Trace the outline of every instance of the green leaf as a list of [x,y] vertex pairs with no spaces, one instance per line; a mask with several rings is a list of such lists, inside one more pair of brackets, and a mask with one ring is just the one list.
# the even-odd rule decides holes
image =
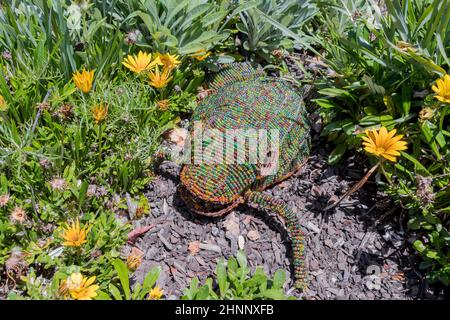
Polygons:
[[209,287],[207,285],[203,285],[198,291],[195,297],[196,300],[206,300],[208,298],[209,294]]
[[241,250],[239,250],[236,254],[236,258],[238,262],[240,267],[247,267],[247,259],[244,252]]
[[161,271],[161,267],[157,266],[159,267],[153,267],[147,274],[143,282],[142,288],[141,297],[142,298],[147,294],[154,285],[159,277]]
[[439,151],[439,148],[436,143],[434,137],[434,127],[436,126],[432,125],[429,121],[424,121],[420,127],[422,134],[422,135],[425,140],[437,157],[439,159],[443,158]]
[[315,100],[311,100],[316,103],[321,107],[327,109],[335,108],[336,106],[336,105],[327,99],[313,99]]
[[225,262],[221,260],[217,263],[216,270],[217,280],[221,297],[223,298],[227,289],[228,289],[227,276],[225,265]]
[[412,50],[412,49],[408,48],[407,51],[409,55],[421,65],[422,65],[424,69],[428,71],[432,71],[437,74],[437,75],[442,76],[446,74],[446,71],[442,68],[434,63],[431,59],[427,58],[426,58]]
[[110,283],[108,287],[110,292],[111,293],[115,300],[123,300],[120,292],[118,288],[111,283]]
[[410,109],[411,105],[411,86],[406,84],[403,84],[402,87],[402,105],[403,115],[405,115],[409,114]]
[[427,257],[431,259],[438,260],[439,260],[440,257],[437,251],[433,250],[428,250],[426,254]]
[[117,273],[122,286],[123,291],[125,295],[126,300],[130,300],[131,295],[130,288],[128,273],[128,271],[127,267],[123,261],[119,259],[115,259],[112,263]]
[[255,290],[259,287],[263,289],[260,290],[265,290],[267,287],[267,277],[262,267],[258,266],[255,271],[254,275],[249,279],[245,281],[244,286],[250,289]]
[[[103,291],[99,290],[95,293],[97,293],[97,297],[96,295],[95,300],[111,300],[111,297],[106,293]],[[116,300],[118,300],[117,298]],[[119,294],[120,296],[120,293]]]
[[408,222],[408,228],[412,230],[418,230],[420,227],[420,222],[417,217],[413,217],[415,218],[411,218]]
[[267,289],[269,290],[265,290],[262,294],[264,298],[276,300],[286,300],[286,297],[282,290],[278,289]]
[[301,45],[311,51],[319,55],[320,55],[319,52],[310,45],[309,42],[312,42],[312,38],[303,34],[302,36],[294,32],[271,17],[267,15],[257,8],[253,9],[264,19],[275,27],[279,29],[284,35],[289,37],[293,39],[296,43]]
[[286,280],[286,275],[284,270],[282,269],[278,269],[275,273],[273,279],[273,283],[272,287],[275,289],[281,289],[283,286]]
[[341,89],[337,88],[324,88],[326,89],[319,90],[318,93],[325,96],[331,97],[350,98],[350,99],[355,101],[355,98],[346,90]]
[[425,245],[419,240],[415,240],[417,241],[414,241],[413,245],[416,250],[421,253],[425,251],[426,249]]
[[431,174],[419,161],[407,153],[402,151],[400,151],[401,156],[413,163],[417,172],[423,175],[430,176]]
[[328,163],[331,165],[333,165],[340,161],[344,154],[347,150],[347,144],[343,143],[341,143],[336,146],[330,154],[328,158]]
[[386,91],[384,87],[375,83],[372,78],[367,75],[363,75],[362,79],[367,85],[371,93],[375,95],[379,95],[384,96]]
[[[142,292],[143,294],[142,288],[140,283],[136,283],[134,287],[133,288],[132,297],[131,295],[131,300],[138,300],[139,297],[140,299]],[[147,292],[144,292],[143,298]]]
[[80,187],[79,186],[78,200],[79,204],[79,208],[81,209],[84,203],[84,202],[88,188],[89,184],[87,181],[83,181]]

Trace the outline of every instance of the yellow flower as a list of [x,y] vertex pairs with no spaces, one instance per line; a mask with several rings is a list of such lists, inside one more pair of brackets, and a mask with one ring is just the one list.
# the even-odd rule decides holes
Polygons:
[[70,297],[76,300],[90,300],[98,295],[96,292],[99,288],[99,286],[93,284],[96,278],[95,276],[88,278],[84,277],[81,273],[72,273],[67,279],[63,280],[60,286],[59,292],[66,297]]
[[161,89],[165,87],[171,81],[173,77],[170,75],[171,69],[163,68],[163,70],[161,74],[160,71],[158,67],[154,71],[150,71],[149,76],[149,84],[154,87],[158,89]]
[[405,52],[409,50],[416,51],[413,46],[413,45],[407,42],[403,41],[398,41],[396,45],[397,48],[402,51]]
[[196,59],[196,60],[201,61],[205,60],[211,53],[212,52],[206,52],[206,50],[202,49],[197,51],[196,51],[194,55],[192,55],[190,56]]
[[128,269],[133,271],[137,269],[141,264],[142,262],[143,252],[140,250],[134,247],[133,246],[131,253],[128,255],[127,260],[127,265]]
[[375,130],[366,130],[365,132],[367,136],[363,137],[364,143],[363,141],[364,148],[367,152],[373,154],[378,157],[382,157],[392,162],[396,162],[396,157],[400,155],[399,151],[407,149],[406,142],[401,140],[403,135],[396,135],[396,129],[389,132],[387,130],[385,127],[381,127],[379,131]]
[[166,111],[169,108],[170,104],[168,99],[162,99],[164,100],[160,100],[156,102],[156,105],[158,109],[162,111]]
[[4,112],[8,110],[8,106],[3,96],[1,94],[0,96],[0,111],[3,111]]
[[160,300],[164,293],[164,290],[160,290],[162,289],[158,286],[155,286],[155,287],[151,289],[149,293],[148,300]]
[[181,61],[177,58],[180,58],[176,55],[172,55],[168,53],[164,54],[157,53],[155,58],[159,58],[159,62],[158,64],[162,65],[166,68],[169,69],[173,69],[181,63]]
[[73,74],[73,80],[77,88],[81,90],[82,92],[87,93],[91,90],[93,82],[94,74],[94,70],[88,71],[87,72],[84,68],[81,73],[78,71]]
[[87,242],[86,238],[88,233],[91,227],[85,226],[82,228],[80,228],[80,224],[78,220],[78,219],[75,221],[70,222],[70,226],[67,222],[66,224],[61,235],[61,237],[66,241],[62,243],[65,246],[71,246],[78,247]]
[[104,120],[106,118],[108,111],[108,105],[103,103],[100,103],[92,108],[91,111],[94,119],[97,124]]
[[436,94],[435,98],[442,102],[446,103],[450,103],[450,75],[446,74],[441,78],[436,81],[436,85],[432,85],[432,89]]
[[139,74],[140,73],[148,70],[157,64],[159,62],[158,58],[151,62],[151,54],[140,51],[137,55],[129,55],[124,59],[125,60],[121,63],[130,70],[134,72]]

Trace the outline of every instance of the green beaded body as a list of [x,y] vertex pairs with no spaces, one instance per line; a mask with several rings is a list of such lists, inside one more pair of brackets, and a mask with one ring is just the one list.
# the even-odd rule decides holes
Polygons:
[[[275,211],[285,218],[294,247],[294,262],[297,280],[301,282],[299,286],[304,287],[305,275],[303,261],[304,244],[300,226],[294,213],[283,203],[259,192],[282,180],[298,169],[305,161],[310,151],[309,125],[308,116],[302,98],[290,84],[275,78],[267,77],[259,70],[255,70],[248,64],[234,64],[218,73],[211,79],[210,86],[215,92],[202,101],[192,115],[190,132],[192,133],[194,123],[201,123],[203,130],[213,129],[222,133],[226,139],[231,131],[234,135],[241,130],[248,137],[248,132],[254,131],[255,135],[261,130],[267,133],[269,139],[274,129],[277,133],[278,153],[265,155],[271,165],[276,164],[276,168],[268,174],[262,174],[265,163],[249,161],[250,153],[261,154],[260,150],[267,150],[266,145],[255,139],[247,139],[246,152],[240,154],[237,150],[243,144],[232,143],[233,152],[225,152],[230,145],[223,144],[222,162],[216,163],[212,160],[217,159],[217,153],[211,153],[203,156],[200,163],[185,164],[180,175],[183,188],[183,197],[196,212],[211,216],[224,214],[239,204],[245,202],[251,205]],[[210,143],[206,138],[201,141],[203,150]]]

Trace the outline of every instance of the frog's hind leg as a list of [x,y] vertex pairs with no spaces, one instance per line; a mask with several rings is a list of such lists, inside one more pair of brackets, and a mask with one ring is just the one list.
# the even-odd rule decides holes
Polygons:
[[305,265],[305,239],[299,223],[295,214],[283,201],[272,197],[261,192],[251,191],[247,191],[245,195],[247,202],[250,206],[271,210],[275,212],[285,219],[292,245],[294,259],[293,263],[295,272],[295,287],[305,290],[307,285],[307,273]]

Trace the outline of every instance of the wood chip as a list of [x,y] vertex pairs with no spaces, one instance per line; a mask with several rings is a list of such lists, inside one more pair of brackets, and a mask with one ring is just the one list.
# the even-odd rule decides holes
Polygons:
[[260,235],[258,231],[256,230],[250,230],[247,234],[247,236],[250,240],[255,241],[259,239],[260,239]]
[[245,240],[243,236],[241,235],[239,235],[238,238],[238,246],[240,250],[243,250],[245,245]]
[[160,240],[166,248],[166,249],[170,251],[174,248],[173,247],[167,239],[163,237],[161,233],[158,233],[158,236]]
[[199,248],[204,250],[218,252],[216,253],[221,253],[221,251],[222,251],[220,247],[216,245],[204,243],[200,243],[199,246]]
[[200,246],[199,248],[200,242],[198,241],[193,241],[189,243],[188,249],[191,255],[194,255],[200,251]]
[[134,243],[137,239],[140,236],[144,234],[154,227],[156,225],[148,225],[150,226],[145,226],[136,228],[130,232],[129,232],[127,236],[128,238],[128,242],[130,243]]
[[311,222],[307,222],[306,227],[310,230],[316,233],[320,233],[320,228],[313,223]]
[[233,212],[229,214],[223,224],[226,230],[226,232],[236,237],[240,234],[239,221],[237,215]]

